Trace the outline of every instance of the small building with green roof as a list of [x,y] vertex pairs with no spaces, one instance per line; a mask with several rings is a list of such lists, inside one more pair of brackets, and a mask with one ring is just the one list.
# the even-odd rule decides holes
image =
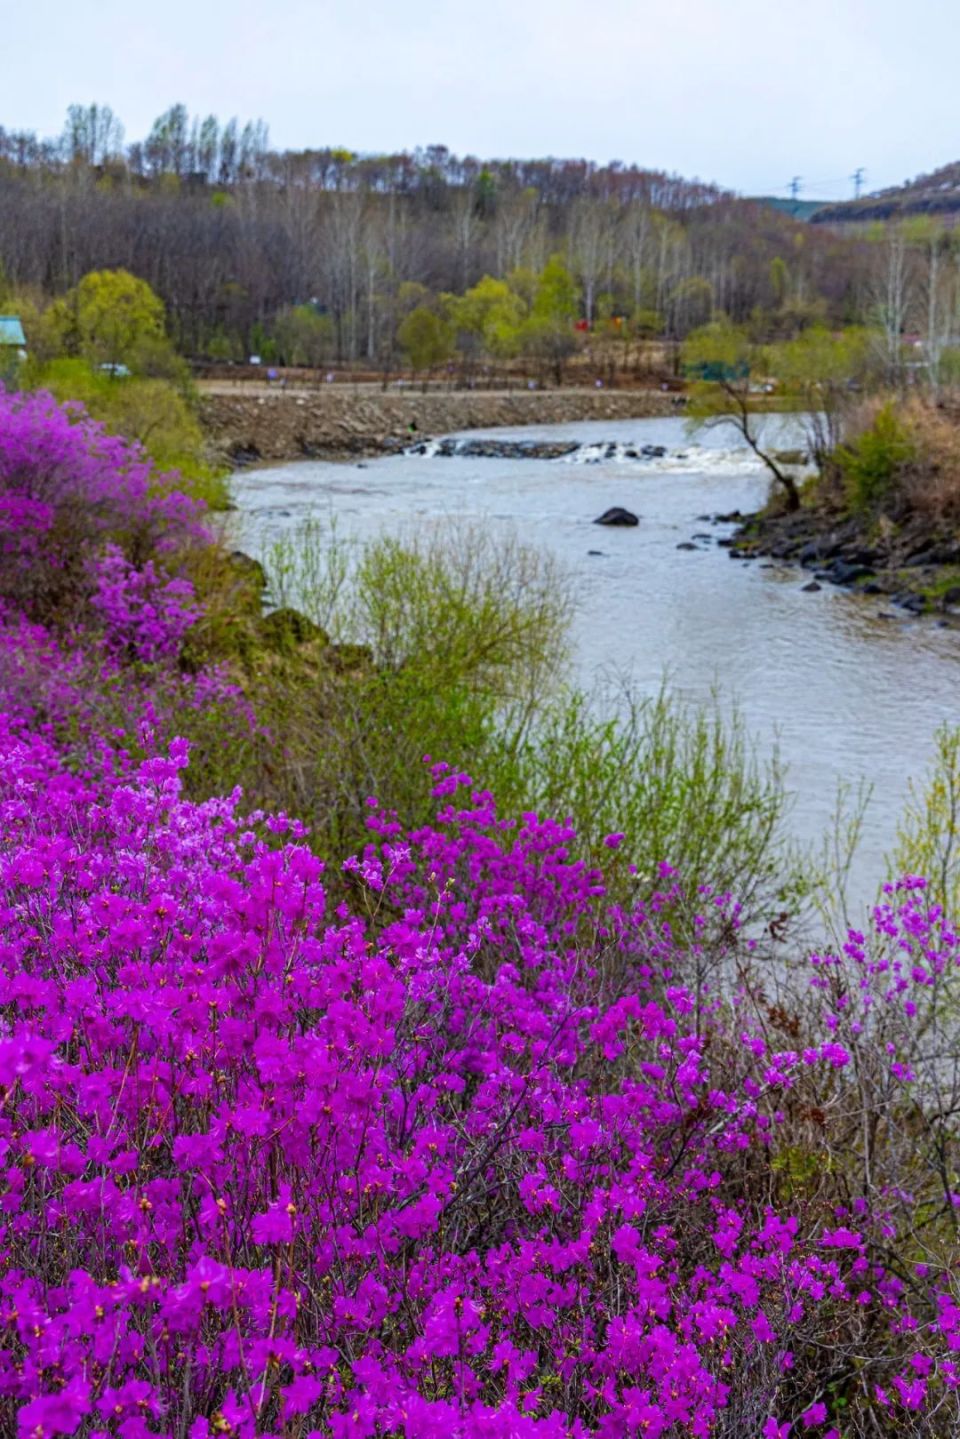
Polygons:
[[0,315],[0,380],[14,380],[19,366],[27,357],[26,339],[20,318],[12,315]]
[[19,316],[0,315],[0,344],[5,350],[8,346],[26,350],[26,339]]

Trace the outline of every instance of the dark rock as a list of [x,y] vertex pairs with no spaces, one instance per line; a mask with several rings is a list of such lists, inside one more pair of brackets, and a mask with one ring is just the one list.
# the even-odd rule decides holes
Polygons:
[[876,617],[877,619],[888,621],[896,619],[896,615],[890,611],[878,611]]
[[803,592],[821,592],[822,586],[815,580],[813,580],[801,587]]
[[960,604],[960,586],[952,586],[944,591],[941,597],[941,603],[945,606],[950,606]]
[[713,536],[709,534],[701,533],[694,533],[692,537],[693,541],[701,541],[712,542]]
[[821,558],[822,552],[820,543],[817,541],[811,541],[801,547],[797,555],[798,560],[802,564],[807,564],[814,563]]
[[609,508],[600,516],[595,519],[593,523],[606,526],[633,527],[639,525],[639,517],[622,507],[615,506]]
[[716,523],[738,523],[743,521],[744,517],[739,510],[735,510],[726,514],[718,514],[714,517]]
[[587,552],[589,556],[603,557],[606,553],[595,549],[592,549]]
[[237,550],[229,552],[229,559],[231,568],[237,574],[261,589],[265,588],[267,581],[266,571],[261,563],[244,552]]
[[904,568],[918,568],[936,563],[935,552],[931,549],[924,549],[908,557],[904,562]]
[[697,545],[690,541],[681,542],[676,545],[676,549],[684,551],[691,551],[696,552],[699,548]]
[[893,603],[910,613],[917,614],[923,613],[926,608],[926,601],[922,596],[910,593],[894,596]]
[[239,468],[255,465],[261,461],[262,457],[260,452],[254,445],[237,443],[228,450],[230,461]]
[[881,585],[874,581],[870,581],[862,586],[862,593],[869,595],[873,595],[880,594],[884,592]]
[[[406,447],[404,453],[411,456],[449,458],[467,458],[553,460],[563,458],[581,447],[574,441],[501,440],[493,438],[462,438],[444,437],[438,441],[420,440]],[[617,448],[613,442],[607,442],[604,453],[609,458]]]
[[830,573],[831,582],[838,585],[850,585],[861,579],[872,576],[873,572],[869,567],[853,564],[838,559],[831,568]]
[[329,646],[329,636],[309,618],[293,608],[285,607],[272,611],[259,622],[259,634],[264,645],[267,649],[280,653],[290,653],[301,645],[317,641]]
[[730,549],[733,545],[734,541],[732,537],[719,537],[716,542],[718,546]]

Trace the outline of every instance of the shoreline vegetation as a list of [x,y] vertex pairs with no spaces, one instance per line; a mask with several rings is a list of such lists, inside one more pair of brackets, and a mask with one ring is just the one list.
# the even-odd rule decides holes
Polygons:
[[764,556],[801,566],[812,573],[811,588],[826,582],[886,600],[909,614],[938,616],[947,624],[960,605],[960,455],[956,417],[948,407],[916,396],[906,400],[882,395],[850,407],[835,446],[824,455],[820,471],[799,481],[797,509],[791,511],[775,493],[765,510],[745,519],[728,550],[733,558],[748,559]]
[[810,949],[800,919],[812,890],[841,880],[789,846],[781,773],[758,762],[737,721],[684,713],[667,695],[606,721],[561,685],[567,601],[562,578],[540,554],[462,530],[413,547],[382,540],[353,564],[316,528],[270,558],[273,608],[263,613],[263,570],[217,545],[200,505],[128,443],[42,394],[0,395],[0,1092],[0,1158],[5,1182],[0,1241],[0,1429],[26,1436],[119,1433],[243,1439],[452,1434],[468,1439],[613,1439],[733,1431],[783,1439],[792,1429],[826,1439],[891,1427],[917,1439],[951,1439],[960,1423],[960,1297],[956,1282],[959,942],[938,901],[958,898],[950,798],[960,790],[957,744],[945,736],[939,775],[912,818],[929,875],[886,883],[869,923]]

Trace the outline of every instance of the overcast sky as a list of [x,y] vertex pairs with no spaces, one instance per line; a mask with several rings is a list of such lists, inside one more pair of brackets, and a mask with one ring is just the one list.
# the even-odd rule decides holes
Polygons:
[[682,0],[343,0],[0,0],[3,67],[0,124],[56,135],[71,101],[109,103],[124,123],[128,140],[144,137],[155,115],[180,100],[193,112],[266,119],[274,146],[295,148],[339,143],[364,153],[442,143],[459,153],[489,157],[554,155],[623,160],[717,182],[747,193],[784,191],[795,174],[809,198],[841,198],[852,193],[851,173],[864,166],[868,189],[891,184],[960,157],[960,100],[956,77],[960,7],[948,0],[827,0]]

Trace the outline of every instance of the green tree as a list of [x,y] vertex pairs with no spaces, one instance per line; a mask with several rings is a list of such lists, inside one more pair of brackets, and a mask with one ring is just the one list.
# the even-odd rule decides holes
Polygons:
[[790,279],[788,266],[781,256],[776,256],[770,262],[769,271],[770,285],[775,306],[782,307],[787,297]]
[[791,340],[772,347],[768,353],[768,366],[782,386],[787,404],[801,413],[811,455],[821,472],[842,440],[844,421],[853,401],[873,379],[880,344],[874,331],[853,326],[836,335],[822,326],[813,326]]
[[709,427],[728,425],[736,429],[748,446],[763,463],[783,492],[787,510],[799,509],[800,497],[796,481],[762,442],[751,385],[751,374],[763,373],[765,356],[762,349],[753,343],[745,331],[722,319],[713,322],[692,333],[684,344],[682,354],[685,370],[692,383],[688,399],[688,412],[692,423]]
[[320,313],[310,304],[284,308],[279,313],[273,326],[274,336],[281,362],[288,365],[318,367],[331,357],[335,344],[335,327],[329,315]]
[[526,310],[523,300],[505,281],[485,276],[462,296],[450,298],[447,303],[448,315],[458,337],[458,348],[468,356],[480,353],[499,359],[507,358],[517,353],[521,339],[521,329]]
[[148,341],[156,343],[165,341],[165,310],[162,302],[146,282],[121,269],[90,272],[61,300],[50,307],[48,323],[55,334],[59,335],[61,353],[79,355],[95,364],[130,364],[138,348]]
[[552,256],[538,277],[529,317],[523,328],[522,337],[525,347],[549,363],[552,368],[555,381],[558,385],[562,383],[564,364],[576,347],[574,327],[579,314],[579,290],[574,278],[558,256]]
[[418,306],[403,319],[398,330],[398,338],[401,348],[413,370],[424,376],[448,359],[453,352],[453,338],[449,325],[433,311],[424,306]]

